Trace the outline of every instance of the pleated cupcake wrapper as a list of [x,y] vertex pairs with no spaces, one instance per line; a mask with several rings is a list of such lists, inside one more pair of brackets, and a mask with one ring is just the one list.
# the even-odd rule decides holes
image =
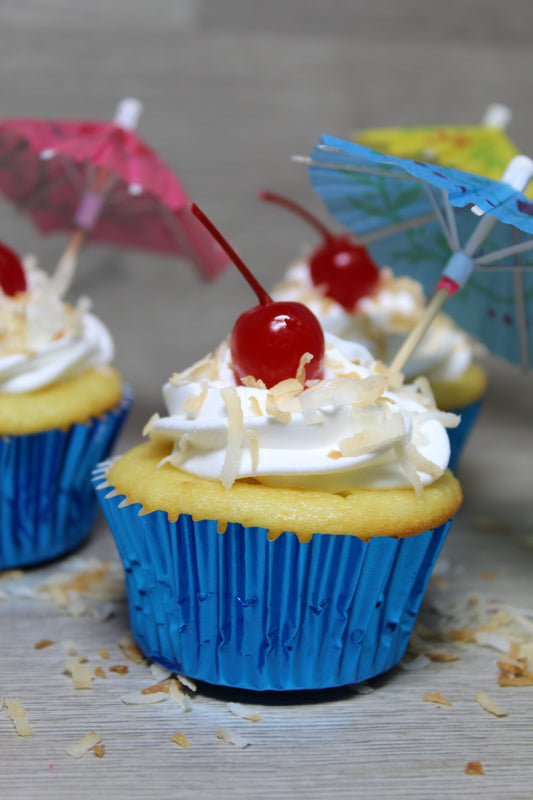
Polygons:
[[100,461],[110,455],[127,416],[132,400],[132,391],[127,387],[120,403],[112,410],[83,424],[76,424],[64,431],[57,429],[33,434],[0,437],[0,569],[29,566],[51,560],[77,547],[87,536],[94,524],[98,506],[91,480],[91,472]]
[[483,401],[479,400],[461,409],[452,409],[453,413],[461,415],[461,422],[456,428],[448,429],[448,434],[450,442],[451,452],[449,464],[449,468],[454,472],[457,468],[466,443],[472,431],[482,407]]
[[406,649],[426,585],[450,524],[406,539],[373,538],[367,544],[354,536],[315,534],[309,543],[301,543],[292,532],[269,542],[266,529],[229,524],[225,533],[218,533],[216,520],[195,521],[183,514],[172,524],[162,510],[143,515],[140,504],[130,504],[107,483],[108,462],[96,469],[93,478],[99,500],[114,537],[125,569],[131,626],[134,637],[145,655],[170,669],[213,684],[253,690],[284,690],[317,689],[359,682],[385,672],[399,662]]

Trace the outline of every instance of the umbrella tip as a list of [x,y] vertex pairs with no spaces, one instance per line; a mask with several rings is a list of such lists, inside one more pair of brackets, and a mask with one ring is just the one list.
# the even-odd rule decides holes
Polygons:
[[507,105],[500,103],[491,103],[486,109],[482,119],[482,125],[490,128],[504,130],[509,126],[512,118],[512,111]]
[[143,105],[141,101],[136,98],[130,97],[126,97],[119,102],[116,108],[115,115],[113,120],[115,124],[128,130],[134,130],[137,128],[138,122],[143,110]]
[[502,181],[509,184],[518,191],[523,192],[527,187],[533,176],[533,160],[527,156],[522,154],[514,157],[508,164],[502,177]]

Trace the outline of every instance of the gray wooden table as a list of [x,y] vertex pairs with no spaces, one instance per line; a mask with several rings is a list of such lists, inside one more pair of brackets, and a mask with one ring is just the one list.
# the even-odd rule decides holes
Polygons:
[[[533,571],[531,378],[504,364],[489,359],[491,381],[488,399],[459,471],[466,496],[425,597],[415,646],[429,655],[370,682],[368,686],[289,697],[255,695],[201,686],[190,695],[190,712],[169,699],[154,705],[127,705],[120,699],[157,681],[148,664],[132,662],[118,644],[129,630],[120,565],[109,533],[101,520],[87,547],[56,565],[0,579],[0,694],[21,699],[34,732],[32,737],[18,736],[5,708],[0,714],[1,798],[269,798],[527,798],[531,796],[533,687],[500,687],[498,662],[508,641],[519,641],[533,658],[533,605],[530,588]],[[318,211],[322,206],[309,190],[305,169],[290,163],[292,153],[307,153],[322,131],[342,136],[355,127],[393,124],[477,121],[489,101],[507,102],[515,112],[510,132],[523,150],[532,152],[533,113],[530,103],[532,6],[522,2],[469,4],[446,0],[437,6],[416,0],[404,4],[359,2],[202,0],[105,3],[101,0],[6,0],[0,7],[1,116],[107,117],[124,94],[137,95],[146,105],[139,131],[176,170],[189,192],[237,246],[243,258],[267,286],[280,278],[286,263],[315,238],[301,222],[255,200],[261,187],[287,194]],[[167,377],[214,347],[253,298],[236,270],[207,285],[185,264],[149,255],[93,246],[85,251],[73,294],[87,293],[116,338],[118,364],[136,392],[136,403],[119,449],[138,442],[143,424],[161,406],[160,387]],[[42,239],[3,202],[0,206],[1,238],[20,250],[37,252],[44,267],[52,267],[64,243],[61,238]],[[42,585],[58,572],[62,580],[110,562],[101,593],[63,595]],[[63,666],[74,652],[84,654],[92,671],[99,666],[108,677],[95,677],[90,690],[77,690]],[[92,730],[102,738],[104,756],[69,757],[65,749]],[[505,709],[506,716],[494,717],[475,698],[480,691]],[[478,633],[474,642],[449,641],[449,631],[469,626]],[[231,701],[261,714],[255,723],[231,714]],[[240,735],[249,745],[243,748],[216,738],[220,727]],[[485,775],[464,774],[468,762],[481,762]],[[187,734],[188,749],[170,741],[177,732]],[[55,643],[39,650],[33,646],[45,637]],[[433,702],[437,692],[452,705]],[[108,668],[127,665],[125,674]]]

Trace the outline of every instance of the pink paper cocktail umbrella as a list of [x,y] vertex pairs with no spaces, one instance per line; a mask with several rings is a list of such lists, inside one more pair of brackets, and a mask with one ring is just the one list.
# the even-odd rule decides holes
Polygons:
[[195,263],[204,276],[211,278],[223,271],[229,262],[227,256],[190,212],[190,201],[178,178],[164,160],[135,133],[142,107],[138,99],[126,98],[119,103],[113,120],[13,119],[0,120],[0,192],[26,214],[41,233],[71,232],[70,241],[60,261],[54,279],[62,292],[70,285],[80,247],[87,240],[187,258]]

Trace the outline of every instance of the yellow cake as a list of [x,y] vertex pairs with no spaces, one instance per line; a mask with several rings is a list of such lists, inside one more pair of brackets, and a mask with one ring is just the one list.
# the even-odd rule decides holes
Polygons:
[[120,402],[123,392],[123,383],[121,375],[116,368],[109,366],[89,368],[81,373],[56,383],[42,387],[31,392],[20,394],[10,394],[0,393],[0,435],[19,435],[35,433],[56,428],[64,430],[76,423],[85,423],[89,418],[99,416],[115,407]]
[[109,483],[131,503],[140,503],[145,514],[159,509],[166,512],[171,522],[175,522],[180,514],[190,514],[193,520],[217,519],[221,531],[231,522],[267,529],[272,539],[287,530],[296,533],[301,541],[306,541],[315,533],[353,535],[365,540],[375,536],[409,537],[443,524],[455,514],[462,502],[462,493],[458,482],[449,470],[417,496],[412,488],[380,489],[355,489],[338,492],[319,490],[266,486],[253,479],[238,480],[227,490],[219,481],[197,478],[167,463],[157,466],[172,453],[168,442],[145,442],[129,451],[112,464],[108,477]]

